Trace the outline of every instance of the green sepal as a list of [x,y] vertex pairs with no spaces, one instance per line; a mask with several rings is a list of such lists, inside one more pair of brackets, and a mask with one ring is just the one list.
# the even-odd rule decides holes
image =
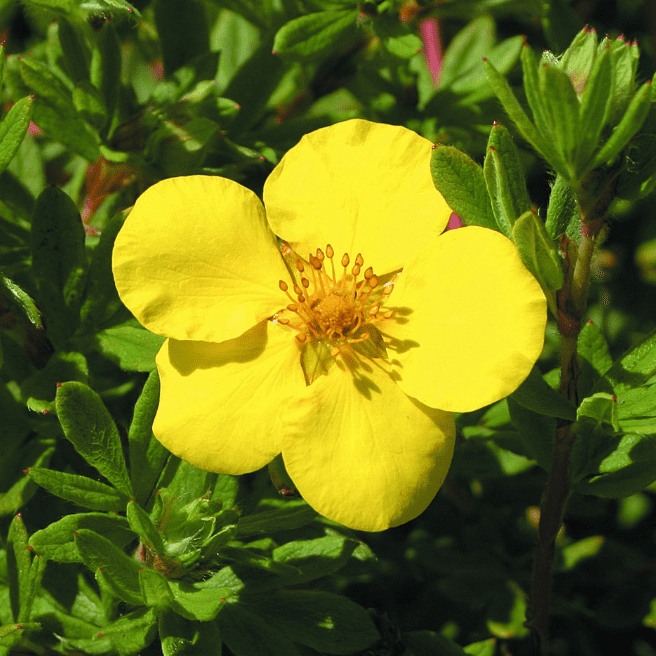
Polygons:
[[539,282],[546,296],[552,313],[556,316],[557,312],[555,292],[563,286],[564,276],[560,255],[548,233],[543,222],[532,209],[520,216],[513,227],[513,238],[523,262]]
[[130,501],[127,506],[126,516],[130,526],[134,533],[138,535],[142,543],[149,543],[159,555],[164,555],[165,551],[165,547],[161,535],[146,512],[142,509],[134,501]]
[[566,73],[554,66],[543,65],[538,68],[539,87],[545,108],[547,121],[550,129],[549,136],[565,163],[570,177],[574,176],[573,159],[580,135],[579,102],[569,77]]
[[64,64],[68,73],[70,78],[75,81],[89,81],[89,63],[90,55],[89,51],[75,26],[64,18],[60,18],[58,22],[58,38],[64,57]]
[[275,531],[283,531],[295,529],[310,523],[318,514],[303,500],[287,499],[281,501],[281,507],[257,512],[253,514],[242,516],[238,526],[240,539],[244,537],[261,534],[269,534]]
[[99,396],[87,386],[77,382],[69,382],[61,385],[57,391],[56,404],[57,413],[65,435],[82,457],[95,468],[122,493],[132,499],[133,495],[117,428]]
[[123,511],[127,502],[127,497],[119,492],[114,488],[98,481],[83,476],[65,473],[38,467],[27,469],[26,472],[34,482],[49,492],[80,506],[99,511]]
[[585,86],[584,92],[581,99],[580,116],[581,133],[578,138],[578,144],[574,159],[575,177],[579,180],[589,169],[588,164],[600,142],[602,131],[608,119],[612,105],[614,82],[614,70],[611,59],[611,53],[605,49],[596,60]]
[[283,58],[292,61],[305,61],[320,58],[335,48],[338,43],[341,49],[347,43],[354,40],[357,35],[357,10],[348,9],[322,11],[309,14],[293,19],[280,28],[274,37],[273,52]]
[[33,98],[29,97],[25,97],[13,104],[0,123],[0,175],[5,170],[17,152],[25,136],[31,120],[33,107]]
[[35,532],[30,538],[29,544],[37,552],[56,562],[69,563],[83,562],[74,540],[75,532],[85,528],[101,534],[112,542],[119,549],[124,547],[135,539],[135,535],[130,529],[128,522],[125,518],[113,514],[95,513],[79,513],[66,516],[43,529]]
[[497,224],[487,191],[483,169],[466,154],[451,146],[436,146],[433,150],[430,164],[432,177],[436,188],[442,195],[447,203],[466,225],[476,225],[497,230]]
[[4,290],[3,296],[12,303],[20,307],[22,311],[31,323],[37,328],[42,328],[43,324],[40,312],[31,296],[18,285],[11,280],[0,273],[0,289]]
[[[120,41],[115,28],[111,22],[105,22],[97,36],[96,47],[92,53],[90,67],[90,82],[97,91],[97,96],[89,90],[83,106],[92,119],[91,124],[98,128],[103,128],[103,134],[107,134],[112,125],[112,120],[117,108],[120,95],[120,86],[122,54]],[[85,117],[85,113],[78,108]]]
[[596,32],[587,28],[583,28],[576,35],[567,49],[563,54],[560,61],[560,66],[571,79],[578,96],[588,92],[588,86],[592,69],[597,62],[598,52],[598,40]]
[[29,538],[21,515],[17,514],[12,520],[7,536],[6,564],[9,593],[9,602],[11,614],[15,622],[21,621],[21,612],[25,607],[27,602],[28,582],[32,558],[28,548]]
[[550,472],[553,456],[553,446],[556,427],[556,418],[544,415],[524,407],[514,400],[511,395],[507,400],[512,423],[519,433],[526,450],[537,463],[546,471]]
[[567,228],[574,216],[578,217],[578,207],[576,195],[574,191],[563,176],[559,174],[552,185],[545,224],[546,231],[551,238],[555,239],[566,232]]
[[63,347],[74,331],[78,323],[82,289],[86,264],[85,241],[85,232],[76,205],[66,193],[55,187],[47,187],[39,196],[35,204],[31,230],[32,272],[39,294],[39,302],[43,308],[48,327],[48,336],[56,346]]
[[162,49],[166,74],[170,75],[175,71],[195,58],[201,56],[210,50],[210,44],[209,19],[206,8],[203,3],[196,0],[186,0],[183,10],[178,0],[156,0],[153,2],[154,18]]
[[89,376],[87,360],[81,353],[56,351],[50,358],[44,368],[37,370],[21,384],[21,396],[25,401],[28,408],[34,412],[56,412],[55,402],[57,385],[63,382],[77,381],[86,384]]
[[535,365],[526,379],[510,397],[516,402],[525,408],[546,416],[563,418],[572,421],[576,419],[576,408],[573,403],[553,389],[544,379]]
[[589,166],[590,171],[605,164],[612,163],[640,129],[647,117],[651,104],[651,82],[646,82],[635,94],[620,121],[615,127],[611,135],[598,152]]
[[158,407],[160,384],[156,368],[150,374],[136,403],[133,416],[128,435],[129,447],[130,476],[134,492],[134,500],[141,505],[146,506],[168,457],[170,453],[152,434],[152,424]]
[[219,588],[201,583],[189,583],[179,579],[168,582],[172,593],[174,602],[172,606],[177,613],[190,620],[207,621],[213,620],[225,606],[227,602],[233,595],[230,588]]
[[568,175],[569,168],[565,160],[551,144],[538,130],[524,111],[505,78],[499,73],[489,61],[483,60],[490,84],[495,94],[499,99],[509,117],[515,124],[520,133],[547,162],[558,172]]
[[98,579],[99,575],[110,587],[114,593],[125,602],[137,605],[143,605],[144,601],[139,582],[139,563],[129,557],[106,538],[89,529],[79,529],[75,534],[75,543],[85,565],[94,572]]
[[333,654],[344,655],[367,649],[380,637],[372,618],[366,610],[346,597],[322,591],[300,590],[278,590],[254,597],[248,597],[248,602],[262,619],[280,630],[295,643],[307,646],[318,651]]

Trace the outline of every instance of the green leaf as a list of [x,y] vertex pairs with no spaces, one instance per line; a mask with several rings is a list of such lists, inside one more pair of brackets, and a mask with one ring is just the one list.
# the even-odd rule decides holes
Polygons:
[[57,386],[63,382],[76,381],[87,384],[89,372],[86,358],[80,353],[75,352],[69,353],[58,351],[52,355],[43,369],[39,369],[26,379],[21,386],[21,396],[26,402],[28,408],[35,412],[55,412],[55,402]]
[[105,22],[97,37],[96,47],[92,53],[90,68],[90,81],[97,91],[98,95],[88,92],[83,104],[78,109],[85,118],[90,115],[92,125],[99,127],[104,127],[103,134],[107,133],[111,127],[113,117],[117,109],[120,96],[120,85],[122,56],[121,45],[116,30],[111,22]]
[[551,190],[547,212],[545,227],[549,236],[554,239],[565,233],[569,224],[573,217],[578,217],[578,208],[576,194],[567,181],[566,178],[559,174],[556,178]]
[[485,60],[484,62],[490,85],[500,101],[508,115],[515,124],[521,134],[534,148],[556,171],[565,174],[569,179],[569,169],[565,160],[547,139],[543,137],[525,113],[504,77],[499,73],[489,61]]
[[228,600],[233,594],[230,588],[204,587],[203,583],[189,583],[182,580],[171,580],[169,584],[173,595],[174,603],[173,608],[186,619],[202,621],[212,621],[225,606]]
[[63,113],[74,111],[71,98],[71,92],[61,80],[58,76],[54,74],[46,64],[28,58],[22,57],[19,61],[19,70],[23,81],[36,95],[39,100],[45,101],[50,105]]
[[87,81],[80,81],[75,84],[72,94],[73,103],[77,111],[84,120],[95,128],[100,130],[107,120],[107,110],[99,92]]
[[593,535],[577,541],[564,547],[560,552],[562,563],[558,570],[560,572],[565,572],[573,570],[580,562],[597,556],[607,539],[600,535]]
[[225,605],[217,617],[216,621],[219,627],[221,637],[234,656],[300,656],[299,652],[289,638],[268,623],[243,603],[231,603]]
[[91,332],[103,327],[115,317],[124,307],[118,295],[113,277],[111,265],[112,254],[115,238],[123,224],[125,213],[117,213],[103,230],[99,242],[94,251],[84,289],[80,315],[83,326]]
[[121,492],[132,499],[133,495],[118,432],[112,419],[99,396],[83,384],[75,382],[63,383],[58,390],[56,400],[57,413],[65,435],[82,457],[95,468]]
[[28,582],[32,558],[28,546],[29,541],[27,532],[20,513],[13,518],[9,528],[7,539],[6,566],[9,591],[9,601],[11,614],[15,622],[22,621],[21,612],[27,605]]
[[123,511],[128,500],[126,496],[106,484],[81,476],[37,467],[28,469],[26,473],[39,485],[51,493],[74,503],[80,506],[100,511]]
[[67,194],[54,187],[48,187],[39,196],[35,204],[31,230],[32,271],[39,294],[39,300],[43,308],[48,327],[48,335],[56,345],[63,345],[73,333],[78,322],[86,259],[84,240],[85,232],[76,206]]
[[142,543],[147,543],[153,547],[158,554],[165,554],[165,548],[161,535],[149,517],[134,501],[130,501],[127,506],[127,511],[126,515],[131,528],[139,537]]
[[549,135],[554,145],[565,162],[570,178],[574,175],[573,159],[580,135],[579,116],[579,102],[569,77],[565,72],[554,66],[544,64],[538,68],[539,87],[545,109],[547,122],[549,126]]
[[572,421],[576,420],[576,409],[572,402],[548,385],[540,373],[538,367],[534,366],[526,379],[510,397],[524,407],[540,414],[552,417],[558,417]]
[[547,115],[547,111],[539,88],[538,67],[538,63],[534,53],[528,43],[525,43],[522,49],[520,57],[522,66],[524,91],[536,126],[540,134],[544,137],[548,136],[550,130]]
[[22,288],[11,280],[0,273],[0,289],[4,289],[3,296],[20,307],[22,311],[31,323],[37,328],[43,328],[40,312],[33,300]]
[[130,558],[107,539],[88,529],[79,529],[75,535],[75,542],[84,564],[96,574],[100,574],[111,585],[113,592],[125,602],[143,606],[144,602],[139,582],[139,572],[140,566],[138,562]]
[[376,17],[373,22],[372,26],[375,32],[382,42],[385,48],[394,56],[403,59],[408,59],[416,55],[422,48],[422,42],[419,36],[395,16],[384,14]]
[[152,425],[158,405],[160,388],[157,370],[153,370],[149,376],[137,401],[128,435],[129,447],[130,476],[132,483],[135,501],[141,505],[145,505],[153,491],[169,454],[168,450],[155,438],[152,432]]
[[289,499],[284,501],[284,505],[278,509],[262,511],[243,516],[239,523],[239,533],[240,539],[244,537],[261,534],[269,534],[274,531],[291,530],[308,524],[318,515],[305,501]]
[[333,573],[346,564],[357,546],[357,542],[341,537],[328,536],[311,540],[291,541],[273,550],[273,558],[275,562],[291,566],[297,569],[301,572],[293,576],[293,583],[304,583]]
[[435,186],[455,213],[468,225],[476,225],[496,230],[497,225],[487,191],[483,169],[464,153],[451,146],[436,146],[433,151],[431,159],[431,172]]
[[199,622],[186,620],[172,611],[159,613],[159,634],[163,656],[186,656],[192,654],[196,656],[216,656],[221,651],[221,643],[219,630],[214,622]]
[[580,399],[590,394],[593,387],[612,365],[612,360],[607,342],[600,329],[589,319],[583,326],[578,338],[577,347],[578,354],[582,367],[578,385]]
[[625,164],[619,175],[616,192],[619,197],[624,199],[633,200],[646,196],[652,191],[656,183],[656,107],[653,103],[642,127],[631,142],[627,150]]
[[495,638],[492,638],[487,640],[471,643],[463,648],[464,653],[470,656],[495,656],[497,642]]
[[31,120],[33,105],[33,100],[30,96],[19,100],[11,107],[0,123],[0,174],[5,170],[17,152],[25,136]]
[[357,35],[357,11],[351,9],[322,11],[298,17],[288,22],[276,33],[273,45],[273,52],[283,58],[293,61],[304,61],[320,58],[336,48],[337,46],[341,49],[354,40]]
[[100,353],[117,364],[122,370],[149,372],[155,368],[155,357],[165,338],[151,333],[140,326],[136,320],[130,320],[122,324],[99,332],[96,337],[96,347]]
[[89,81],[89,51],[75,26],[65,18],[60,18],[58,22],[58,38],[64,57],[64,64],[71,79],[75,81]]
[[536,462],[546,471],[550,471],[553,453],[553,446],[556,427],[556,419],[536,412],[521,405],[511,397],[507,399],[512,423],[519,433],[527,451]]
[[548,233],[542,221],[533,210],[529,210],[517,219],[513,227],[513,238],[524,263],[539,282],[547,298],[551,310],[556,316],[557,310],[554,292],[562,287],[564,279],[561,257]]
[[626,111],[623,115],[619,123],[615,126],[611,135],[598,152],[588,167],[591,170],[608,163],[611,163],[628,144],[633,137],[640,129],[648,115],[651,104],[651,82],[646,82],[633,97]]
[[164,575],[157,571],[146,567],[139,570],[139,582],[143,598],[146,605],[155,607],[159,609],[170,604],[173,600],[173,596],[167,580]]
[[[155,610],[151,608],[140,608],[124,615],[112,623],[102,627],[103,638],[108,638],[113,646],[121,655],[125,656],[142,653],[145,648],[155,639],[157,632],[157,615]],[[108,653],[104,648],[101,653]]]
[[168,76],[179,68],[193,59],[206,53],[210,50],[209,26],[210,25],[204,4],[195,0],[187,0],[182,11],[178,0],[154,0],[153,5],[155,21],[163,53],[165,70]]
[[47,563],[47,558],[40,554],[36,553],[32,559],[24,595],[21,599],[21,606],[18,621],[22,623],[27,623],[32,613],[34,603],[41,589],[41,582]]
[[488,612],[487,627],[494,636],[505,639],[512,638],[522,638],[526,636],[529,630],[525,625],[527,605],[526,595],[517,584],[510,580],[506,584],[504,593],[496,595]]
[[[576,489],[585,494],[587,483],[584,479],[599,473],[602,461],[616,450],[620,442],[620,437],[610,422],[599,421],[594,415],[601,412],[594,408],[594,400],[589,401],[585,399],[579,411],[579,416],[572,429],[576,436],[570,456],[569,477],[572,484],[577,484]],[[586,416],[587,413],[594,416]]]
[[609,116],[612,105],[614,82],[614,72],[609,51],[605,50],[597,57],[589,77],[585,85],[585,89],[582,98],[580,112],[580,124],[582,128],[575,157],[575,176],[578,180],[589,170],[587,164],[598,146],[603,129]]
[[74,540],[75,532],[85,528],[101,534],[120,549],[135,540],[135,535],[131,530],[126,519],[113,514],[93,513],[80,513],[68,515],[45,528],[36,532],[31,536],[29,544],[37,552],[45,556],[50,560],[66,563],[83,562]]
[[331,654],[349,654],[368,648],[380,637],[373,621],[364,608],[344,597],[326,592],[303,590],[279,590],[255,597],[248,597],[248,603],[252,605],[258,616],[281,631],[294,642]]
[[485,181],[496,222],[500,230],[509,238],[513,239],[513,225],[519,216],[530,209],[530,203],[518,152],[509,133],[503,126],[495,123],[491,131],[483,169]]

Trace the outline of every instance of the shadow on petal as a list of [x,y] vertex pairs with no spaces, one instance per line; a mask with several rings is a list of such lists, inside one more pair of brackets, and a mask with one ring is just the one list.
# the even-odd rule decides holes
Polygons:
[[266,321],[263,321],[241,335],[237,338],[218,343],[198,341],[191,341],[169,340],[169,355],[172,366],[183,376],[190,376],[195,370],[203,369],[218,368],[230,363],[245,363],[255,360],[263,353],[267,343]]

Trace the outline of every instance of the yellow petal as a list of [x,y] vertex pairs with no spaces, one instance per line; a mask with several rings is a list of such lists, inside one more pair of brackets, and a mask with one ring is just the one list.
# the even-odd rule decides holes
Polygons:
[[172,338],[219,342],[236,337],[285,305],[286,300],[278,286],[278,280],[288,277],[274,237],[267,225],[262,205],[254,193],[233,181],[218,177],[190,176],[164,180],[151,187],[139,198],[117,237],[113,254],[114,277],[121,299],[143,325],[152,331]]
[[397,353],[388,349],[389,356],[397,359],[401,389],[429,406],[452,411],[470,411],[494,402],[512,393],[527,376],[542,350],[546,323],[546,299],[537,281],[525,267],[513,243],[499,233],[480,227],[471,226],[447,232],[433,241],[404,270],[391,296],[389,306],[400,308],[398,314],[406,316],[384,322],[380,327],[383,332],[399,340]]
[[368,371],[360,369],[355,377],[344,367],[340,355],[337,365],[332,367],[328,375],[320,377],[289,404],[283,418],[284,430],[283,458],[288,472],[304,499],[318,512],[331,519],[357,530],[377,531],[409,521],[421,513],[432,500],[444,480],[452,458],[455,431],[453,415],[425,407],[407,397],[386,372],[365,362]]
[[362,252],[366,266],[372,266],[378,274],[388,273],[402,267],[415,252],[433,235],[441,234],[452,212],[434,186],[430,172],[431,142],[406,128],[353,119],[308,134],[286,154],[264,184],[264,199],[268,218],[274,232],[287,241],[303,258],[330,243],[339,259],[347,251],[352,258]]
[[259,469],[272,460],[281,450],[282,433],[280,415],[286,399],[304,388],[305,382],[299,360],[299,350],[289,330],[265,320],[238,338],[220,343],[167,340],[156,358],[161,381],[160,403],[152,430],[158,440],[179,457],[204,470],[233,474],[241,474]]

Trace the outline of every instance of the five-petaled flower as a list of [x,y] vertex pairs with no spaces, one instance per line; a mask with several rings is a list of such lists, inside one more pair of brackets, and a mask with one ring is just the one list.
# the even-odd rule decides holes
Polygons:
[[495,231],[470,226],[442,234],[452,212],[432,183],[429,167],[432,143],[405,128],[352,119],[308,134],[284,156],[264,184],[264,206],[253,192],[227,178],[196,176],[167,179],[149,188],[137,201],[116,240],[112,266],[122,300],[145,327],[168,338],[157,356],[162,395],[152,431],[173,453],[205,470],[237,474],[258,470],[281,453],[289,475],[306,501],[323,515],[356,529],[380,530],[406,522],[425,510],[442,484],[451,462],[455,435],[453,412],[474,410],[512,393],[527,375],[542,350],[547,306],[539,285],[524,266],[512,242]]

